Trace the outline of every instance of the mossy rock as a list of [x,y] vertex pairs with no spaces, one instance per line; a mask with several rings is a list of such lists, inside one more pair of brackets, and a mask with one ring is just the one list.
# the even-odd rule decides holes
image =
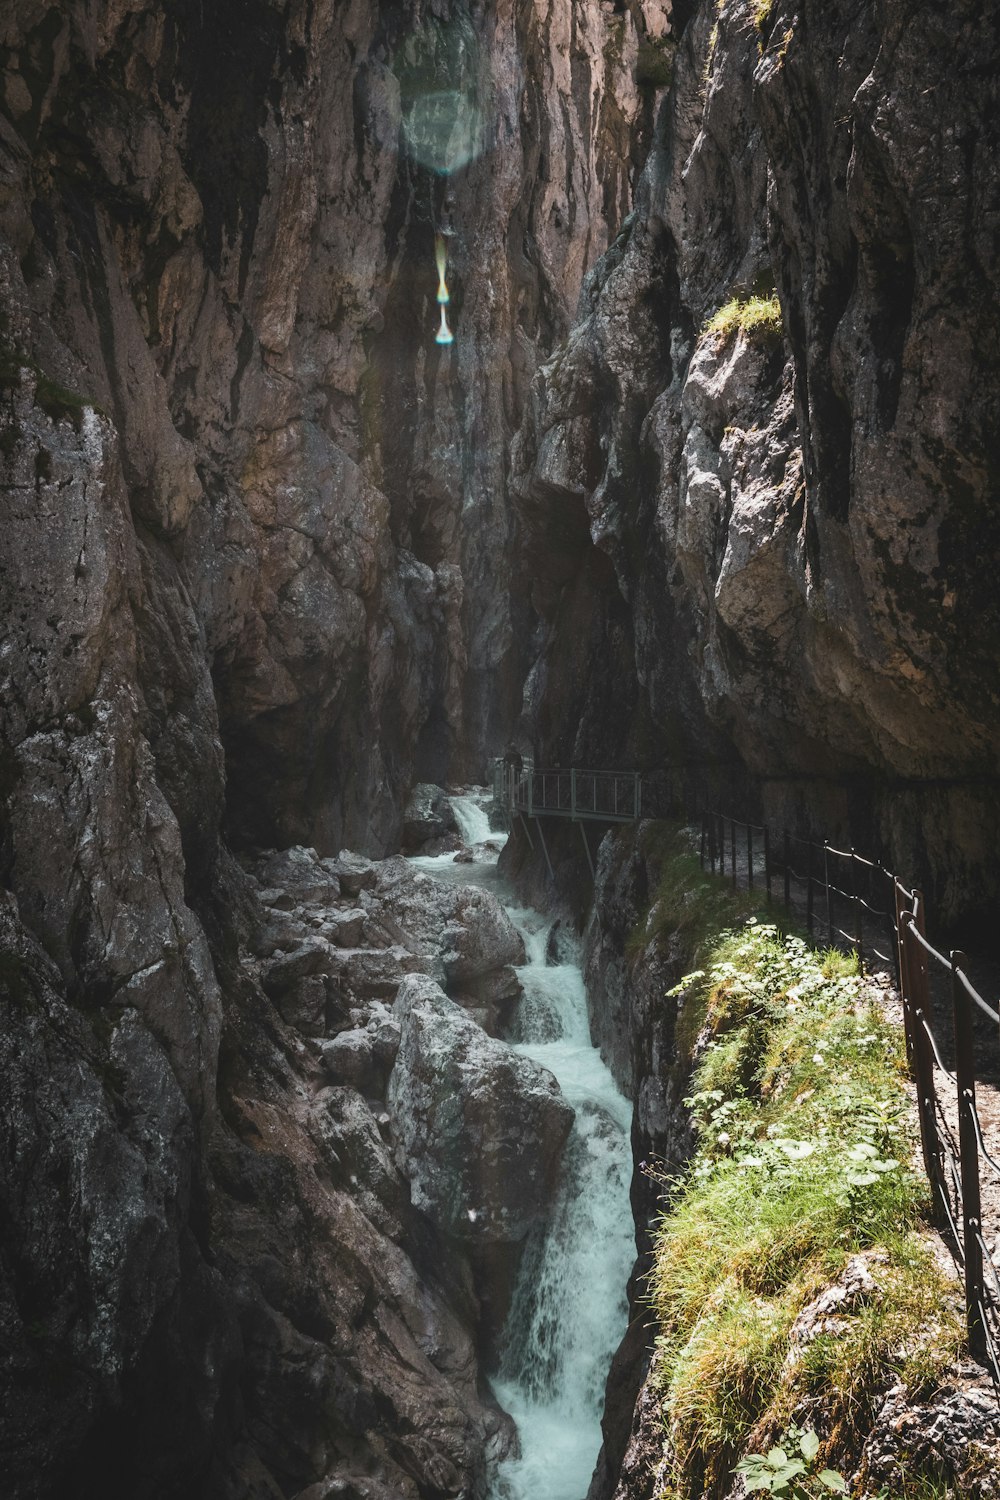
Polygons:
[[668,86],[672,82],[676,49],[673,43],[665,39],[647,39],[640,40],[634,80],[639,88],[656,89]]

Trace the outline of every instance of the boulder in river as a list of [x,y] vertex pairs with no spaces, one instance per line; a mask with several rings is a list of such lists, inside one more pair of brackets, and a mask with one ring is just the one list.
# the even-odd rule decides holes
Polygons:
[[549,1071],[504,1044],[489,1037],[426,976],[410,975],[403,979],[393,1011],[401,1030],[399,1050],[386,1095],[401,1167],[411,1181],[412,1201],[446,1233],[470,1245],[518,1244],[545,1214],[555,1174],[575,1114]]
[[[419,783],[412,790],[403,814],[402,845],[405,852],[438,852],[442,840],[449,841],[442,847],[458,847],[458,827],[450,800],[442,787],[428,783]],[[433,842],[435,847],[432,851],[426,847]]]

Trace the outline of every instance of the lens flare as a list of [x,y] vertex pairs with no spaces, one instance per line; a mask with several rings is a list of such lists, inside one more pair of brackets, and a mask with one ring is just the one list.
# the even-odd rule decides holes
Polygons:
[[442,305],[440,313],[440,325],[436,337],[436,343],[440,345],[451,345],[454,341],[453,335],[448,326],[446,308]]
[[437,234],[435,238],[435,256],[439,279],[437,302],[443,306],[449,304],[450,296],[446,282],[447,252],[445,240],[443,234]]
[[450,297],[446,281],[447,257],[447,247],[444,235],[438,232],[435,237],[435,258],[439,279],[438,284],[437,301],[440,307],[440,323],[435,342],[439,345],[451,345],[454,340],[447,321],[447,307]]

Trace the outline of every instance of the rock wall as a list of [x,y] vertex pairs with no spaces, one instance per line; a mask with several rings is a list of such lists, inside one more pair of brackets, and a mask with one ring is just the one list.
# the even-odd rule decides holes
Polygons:
[[[509,728],[522,680],[519,589],[512,577],[505,449],[538,359],[567,328],[583,277],[628,212],[652,95],[637,86],[638,22],[601,4],[402,5],[303,1],[146,5],[120,0],[98,6],[8,6],[1,35],[4,114],[0,141],[4,421],[1,460],[12,484],[58,495],[63,456],[89,490],[81,516],[96,534],[108,525],[106,489],[116,489],[132,553],[140,683],[169,801],[218,799],[224,746],[228,827],[237,839],[388,850],[398,841],[400,802],[415,776],[437,780],[478,770]],[[447,244],[454,344],[439,346],[435,233]],[[29,580],[10,565],[4,579],[14,610]],[[75,434],[89,405],[94,438]]]
[[[585,285],[579,322],[539,375],[513,464],[542,643],[526,689],[526,723],[545,762],[654,766],[670,759],[749,770],[768,816],[867,846],[928,886],[942,916],[985,907],[996,896],[997,614],[989,579],[996,554],[998,335],[996,120],[992,79],[1000,45],[996,22],[973,4],[918,9],[886,0],[849,10],[801,0],[730,4],[699,6],[683,31],[633,215]],[[781,315],[715,332],[710,318],[729,301],[776,298]]]
[[[6,1476],[18,1496],[81,1495],[441,1496],[481,1482],[483,1455],[510,1436],[478,1391],[476,1274],[411,1212],[408,1186],[359,1090],[385,1088],[387,1038],[325,1037],[350,1082],[328,1083],[319,1032],[338,1030],[339,952],[361,920],[326,876],[330,932],[303,946],[298,916],[268,917],[231,849],[306,844],[329,856],[346,844],[374,854],[397,848],[410,784],[476,770],[500,740],[520,691],[526,606],[512,575],[505,450],[538,360],[567,329],[582,278],[629,210],[653,89],[636,84],[640,42],[661,8],[531,0],[405,4],[359,0],[14,1],[0,18],[0,880],[3,1088],[0,1092],[0,1311]],[[445,947],[476,1013],[491,1018],[511,1002],[511,972],[464,946],[457,921]],[[391,999],[413,953],[384,933],[359,967]],[[435,231],[446,238],[454,345],[437,345]]]

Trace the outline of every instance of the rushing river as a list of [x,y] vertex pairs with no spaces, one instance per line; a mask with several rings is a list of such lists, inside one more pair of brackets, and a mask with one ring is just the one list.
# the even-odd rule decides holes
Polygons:
[[546,961],[552,921],[533,909],[520,907],[496,870],[496,853],[482,847],[492,836],[479,798],[459,795],[451,800],[463,839],[476,853],[475,864],[455,864],[451,855],[416,859],[412,862],[438,880],[488,887],[499,897],[524,939],[528,962],[517,971],[524,991],[514,1022],[512,1045],[553,1072],[576,1114],[547,1231],[526,1249],[505,1335],[502,1368],[493,1380],[495,1395],[517,1424],[522,1456],[498,1467],[491,1492],[492,1500],[584,1500],[601,1442],[600,1423],[605,1381],[613,1353],[624,1331],[627,1313],[625,1288],[635,1251],[629,1199],[631,1104],[622,1096],[590,1040],[586,996],[580,966],[560,942],[559,962]]

